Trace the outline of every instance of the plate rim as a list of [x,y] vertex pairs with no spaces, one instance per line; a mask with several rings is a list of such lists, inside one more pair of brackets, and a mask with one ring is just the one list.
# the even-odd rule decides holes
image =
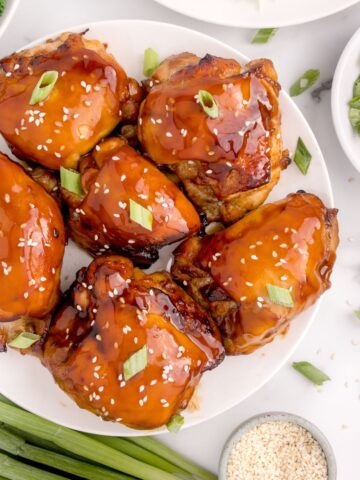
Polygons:
[[[355,153],[346,138],[344,128],[340,120],[340,114],[342,107],[343,96],[340,93],[344,76],[348,62],[356,44],[360,44],[360,26],[350,38],[341,54],[335,69],[333,80],[331,95],[331,109],[334,128],[341,146],[345,154],[356,170],[360,172],[360,160]],[[360,68],[359,70],[359,76],[360,74]]]
[[[47,39],[56,37],[65,32],[82,31],[89,29],[90,33],[92,27],[104,26],[110,23],[119,24],[152,24],[153,26],[162,25],[180,31],[186,31],[212,42],[226,49],[234,55],[242,57],[248,61],[248,57],[235,48],[216,38],[193,29],[168,22],[139,19],[112,19],[85,23],[68,27],[41,37],[21,47],[18,51],[32,47],[47,40]],[[312,307],[311,317],[292,346],[279,363],[267,376],[239,400],[235,399],[231,404],[217,410],[204,418],[198,417],[193,419],[190,424],[185,422],[183,429],[187,429],[208,421],[235,407],[255,393],[273,378],[276,374],[285,364],[298,347],[312,326],[317,317],[318,312],[324,297],[323,294]],[[312,129],[300,109],[285,90],[281,90],[280,95],[284,97],[291,105],[297,116],[301,119],[320,154],[324,169],[325,176],[323,180],[326,185],[329,199],[329,208],[334,208],[334,198],[329,173],[323,153]],[[165,426],[150,430],[140,430],[132,429],[121,423],[121,427],[126,429],[129,435],[124,434],[125,432],[108,431],[105,429],[101,429],[101,422],[97,431],[86,429],[80,426],[75,427],[66,421],[55,421],[60,425],[83,432],[111,436],[139,436],[160,435],[169,433]],[[23,401],[13,400],[9,394],[3,394],[12,401],[21,407],[41,417],[41,408],[36,411],[25,406]],[[54,422],[51,418],[45,416],[44,418]],[[2,393],[1,384],[0,386],[0,393]]]
[[203,22],[226,27],[255,28],[279,28],[304,24],[309,23],[334,15],[351,7],[357,4],[360,0],[346,0],[347,2],[345,6],[339,4],[339,5],[328,12],[324,14],[319,13],[318,15],[298,19],[294,19],[290,21],[286,21],[286,20],[278,22],[276,26],[264,19],[257,21],[258,20],[247,22],[226,21],[219,19],[205,19],[198,15],[191,14],[180,7],[167,4],[167,0],[154,0],[159,4],[166,8],[184,16],[198,20]]

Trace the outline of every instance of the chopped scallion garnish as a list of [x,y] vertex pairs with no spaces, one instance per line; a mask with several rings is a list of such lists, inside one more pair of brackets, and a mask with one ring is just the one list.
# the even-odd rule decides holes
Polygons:
[[298,140],[294,157],[294,162],[302,173],[305,175],[307,174],[311,161],[312,157],[311,153],[309,151],[301,138],[299,136]]
[[256,44],[261,44],[269,42],[274,36],[278,30],[278,28],[264,28],[258,30],[252,40],[251,43]]
[[173,415],[170,420],[166,426],[169,431],[173,433],[177,433],[180,430],[184,423],[184,418],[182,415],[176,414],[177,415]]
[[40,335],[35,334],[31,332],[22,332],[16,337],[8,343],[9,346],[21,349],[25,349],[30,347],[31,346],[41,338]]
[[355,309],[354,313],[356,317],[360,320],[360,309],[356,310]]
[[320,70],[316,69],[309,69],[291,86],[290,91],[290,95],[293,96],[297,96],[301,94],[315,84],[315,83],[318,79],[320,75]]
[[156,69],[159,63],[159,56],[157,52],[153,49],[151,48],[147,48],[144,53],[143,72],[143,73],[146,77],[150,77]]
[[130,200],[130,219],[135,222],[137,223],[146,229],[152,231],[153,217],[152,213],[141,205],[131,199]]
[[7,0],[0,0],[0,17],[3,14],[5,9]]
[[147,364],[147,347],[145,344],[143,347],[132,355],[125,361],[123,366],[124,372],[124,378],[126,382],[128,380],[146,368]]
[[84,194],[81,184],[81,177],[80,173],[72,169],[68,169],[64,167],[60,167],[60,175],[61,187],[67,190],[80,196]]
[[268,292],[269,298],[272,303],[278,304],[290,308],[294,306],[294,305],[291,293],[289,290],[284,288],[269,284],[267,284],[266,287]]
[[356,109],[360,109],[360,96],[355,96],[357,97],[354,97],[348,102],[349,106],[354,108]]
[[353,87],[353,97],[355,97],[360,96],[360,74],[355,81]]
[[211,93],[205,90],[199,90],[197,98],[198,98],[200,104],[207,115],[212,118],[216,118],[219,116],[219,112],[218,107],[214,98]]
[[58,78],[58,71],[48,71],[43,73],[35,87],[32,93],[30,101],[30,105],[34,105],[45,100],[49,96],[53,89]]
[[317,385],[321,385],[325,382],[331,380],[326,374],[310,363],[306,361],[300,362],[293,362],[292,367],[312,382]]

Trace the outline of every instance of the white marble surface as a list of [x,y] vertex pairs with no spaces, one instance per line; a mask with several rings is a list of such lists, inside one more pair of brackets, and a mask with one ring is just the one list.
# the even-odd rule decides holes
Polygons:
[[[351,165],[340,148],[332,123],[329,92],[323,92],[321,103],[316,103],[307,92],[296,99],[317,137],[327,162],[334,191],[336,205],[340,211],[341,244],[338,253],[338,259],[333,278],[333,287],[324,300],[317,318],[309,333],[294,355],[293,360],[308,360],[323,369],[333,380],[318,389],[300,376],[288,364],[264,387],[250,398],[226,413],[208,422],[175,435],[163,437],[168,443],[215,472],[222,446],[232,430],[243,420],[254,414],[266,411],[283,410],[301,415],[317,424],[328,437],[335,450],[339,471],[338,480],[360,480],[360,322],[351,312],[360,306],[360,175]],[[19,8],[8,29],[0,40],[0,56],[7,54],[36,38],[77,24],[116,18],[134,18],[151,19],[183,25],[206,33],[226,42],[251,57],[268,56],[275,62],[282,85],[286,89],[306,68],[320,68],[322,81],[332,77],[339,56],[348,40],[360,25],[360,4],[334,16],[306,25],[280,29],[272,42],[264,46],[256,46],[249,44],[253,31],[211,25],[187,18],[164,8],[150,0],[45,0],[22,0]],[[240,370],[229,381],[241,381]],[[301,8],[301,3],[293,0],[296,8]]]

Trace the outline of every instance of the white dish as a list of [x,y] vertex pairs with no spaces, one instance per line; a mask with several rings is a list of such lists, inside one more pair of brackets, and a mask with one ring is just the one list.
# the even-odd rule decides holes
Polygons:
[[[318,305],[305,312],[294,321],[287,335],[249,356],[229,357],[215,370],[204,375],[196,395],[200,408],[195,411],[184,412],[186,427],[202,422],[234,406],[253,393],[272,377],[287,360],[305,334],[315,317]],[[100,434],[129,436],[150,434],[155,431],[143,431],[131,430],[124,426],[103,421],[94,415],[80,408],[57,387],[48,371],[34,358],[22,356],[13,350],[5,354],[0,354],[0,391],[12,400],[30,411],[63,425],[80,430]],[[232,48],[206,35],[177,26],[155,22],[131,20],[115,20],[74,27],[69,30],[82,31],[89,27],[88,37],[96,38],[108,43],[109,49],[130,75],[140,79],[144,49],[150,46],[158,51],[161,58],[174,53],[186,50],[202,55],[209,53],[225,57],[233,57],[243,63],[248,59]],[[273,191],[270,200],[275,200],[299,189],[304,189],[319,195],[329,207],[333,206],[333,198],[325,162],[315,138],[302,114],[287,94],[281,92],[281,101],[284,129],[284,144],[290,151],[294,151],[299,134],[313,155],[313,159],[307,176],[303,176],[295,165],[291,165],[283,174],[281,182]],[[66,250],[63,273],[63,287],[66,288],[73,280],[77,270],[90,262],[90,257],[72,244]],[[160,259],[152,269],[164,269],[168,261],[171,248],[166,247],[163,251]],[[0,150],[6,149],[4,141],[0,140]],[[163,429],[155,432],[167,431]]]
[[357,3],[360,0],[303,0],[299,1],[293,0],[155,0],[159,3],[182,14],[201,20],[212,23],[229,26],[252,28],[276,27],[280,27],[305,23],[325,17],[345,9]]
[[349,120],[349,110],[348,101],[353,97],[353,86],[356,79],[360,74],[360,29],[358,29],[346,46],[341,56],[337,65],[333,81],[331,98],[332,108],[332,115],[335,128],[338,138],[345,153],[356,169],[360,172],[360,137],[353,129]]
[[0,37],[4,32],[13,16],[14,16],[15,12],[20,0],[7,0],[4,12],[2,16],[0,16]]

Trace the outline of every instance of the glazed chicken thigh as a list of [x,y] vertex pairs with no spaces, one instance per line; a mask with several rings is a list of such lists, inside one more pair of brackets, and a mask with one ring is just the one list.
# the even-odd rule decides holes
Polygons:
[[[75,169],[80,156],[92,149],[98,141],[112,131],[119,121],[127,119],[136,120],[139,102],[142,97],[141,89],[136,81],[128,78],[113,56],[106,51],[106,46],[98,41],[85,38],[83,34],[65,33],[58,38],[0,60],[0,132],[18,157],[39,163],[51,169],[59,169],[61,165]],[[49,88],[45,99],[41,96]]]
[[58,206],[53,198],[26,174],[22,168],[0,153],[0,169],[1,173],[0,192],[0,259],[1,263],[0,278],[0,350],[4,350],[7,342],[13,340],[21,331],[34,332],[41,335],[44,331],[49,314],[60,298],[60,272],[64,251],[65,237],[63,220]]
[[[243,68],[234,60],[207,55],[202,59],[188,52],[170,57],[160,64],[148,84],[151,88],[141,107],[138,125],[139,138],[144,149],[154,162],[165,165],[177,175],[183,183],[190,198],[207,216],[208,221],[220,220],[226,223],[232,223],[262,203],[279,180],[281,170],[287,166],[288,159],[283,157],[280,126],[281,120],[278,99],[280,86],[271,60],[254,60]],[[209,104],[209,99],[201,101],[203,94],[211,99]],[[207,110],[212,105],[212,111]]]
[[92,153],[82,159],[80,163],[81,182],[84,195],[77,195],[62,188],[63,195],[70,208],[68,224],[71,236],[76,242],[94,255],[100,255],[106,252],[126,254],[138,265],[146,267],[158,258],[158,247],[178,241],[198,232],[200,227],[200,218],[193,206],[175,184],[162,173],[151,163],[129,146],[120,137],[112,137],[100,143]]
[[175,253],[175,262],[172,269],[173,278],[183,284],[195,300],[213,316],[222,334],[227,354],[250,353],[259,347],[271,341],[277,334],[285,332],[292,318],[314,303],[323,292],[330,287],[330,277],[336,256],[335,252],[338,244],[338,227],[335,210],[326,208],[318,197],[311,194],[297,193],[277,202],[260,207],[232,226],[207,238],[194,237],[180,245]]
[[106,420],[121,422],[134,428],[155,428],[167,423],[180,410],[186,407],[203,372],[216,366],[223,358],[224,352],[219,332],[210,317],[164,272],[147,275],[135,268],[130,260],[117,256],[109,256],[96,259],[88,267],[80,270],[75,281],[54,316],[44,348],[44,363],[50,370],[59,386],[73,398],[79,406],[95,413]]

